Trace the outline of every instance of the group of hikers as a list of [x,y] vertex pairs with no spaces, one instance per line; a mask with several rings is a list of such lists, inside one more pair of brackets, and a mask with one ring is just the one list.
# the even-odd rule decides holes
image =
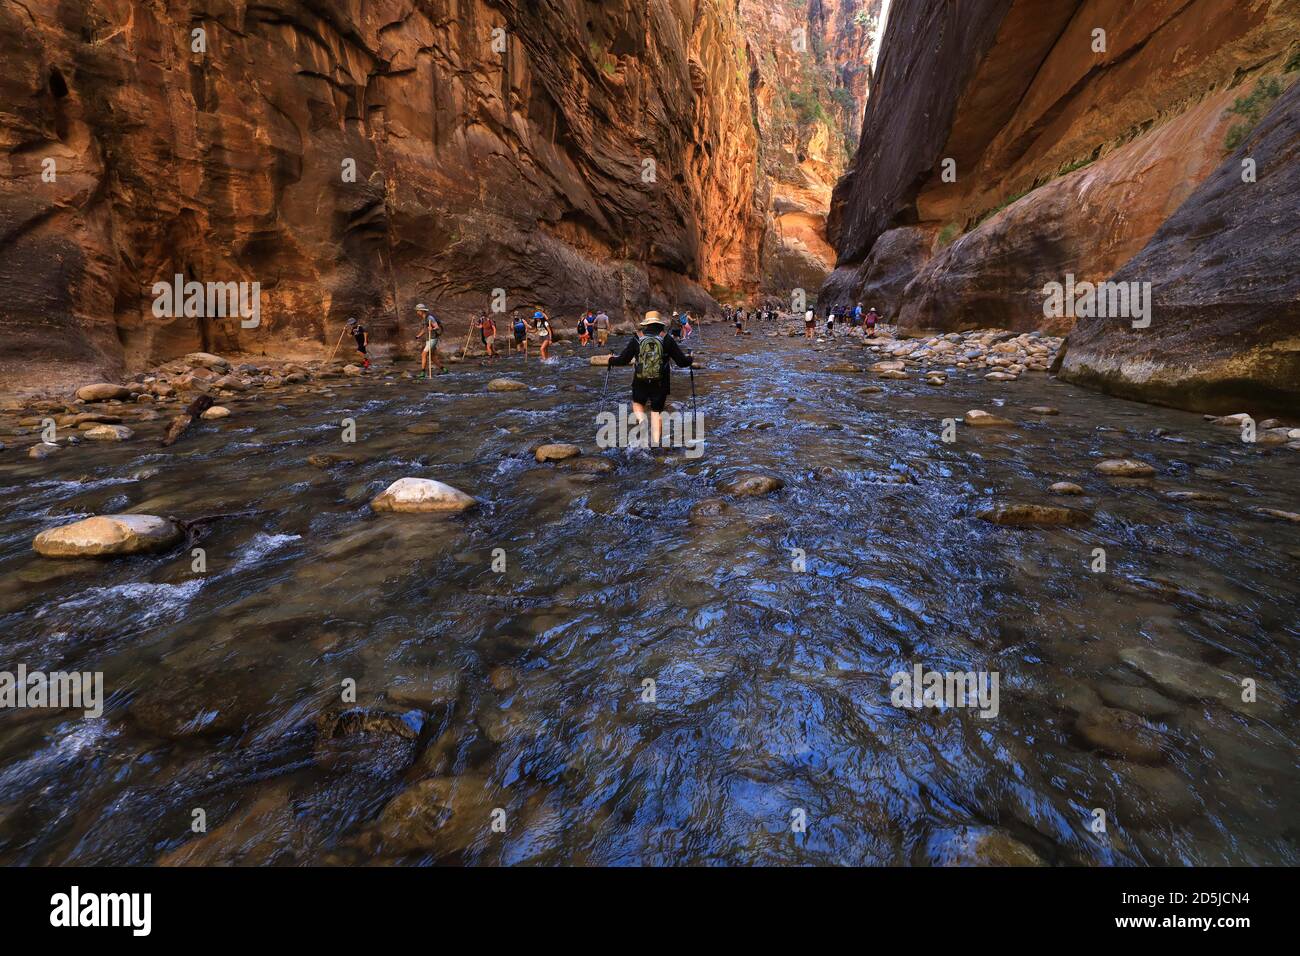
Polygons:
[[[528,358],[530,338],[537,339],[540,360],[544,362],[550,358],[549,351],[554,339],[551,319],[539,305],[529,317],[516,310],[511,316],[512,345],[508,351],[519,352]],[[439,343],[444,331],[443,324],[425,303],[420,303],[414,309],[420,320],[420,329],[416,342],[422,345],[420,378],[427,378],[435,374],[445,374],[448,370],[439,353]],[[612,322],[606,311],[588,308],[580,318],[577,327],[579,345],[606,346],[612,329]],[[496,345],[498,330],[495,320],[489,312],[482,311],[472,319],[469,335],[478,337],[487,359],[491,361],[499,355]],[[665,324],[667,339],[671,339],[674,346],[694,335],[695,327],[689,311],[674,311],[670,321]],[[368,352],[369,336],[366,328],[357,318],[348,318],[343,332],[352,336],[363,368],[371,368]],[[647,313],[658,318],[659,312]],[[668,354],[677,361],[671,349]],[[682,354],[679,346],[675,355]]]
[[[675,312],[667,323],[657,311],[648,311],[639,325],[637,332],[620,353],[609,359],[608,366],[635,366],[632,384],[632,409],[638,421],[650,420],[652,445],[659,445],[662,434],[662,415],[670,392],[670,362],[682,368],[690,368],[694,362],[691,353],[683,350],[680,343],[695,333],[689,312]],[[448,371],[439,354],[438,345],[444,329],[440,320],[423,302],[414,308],[422,324],[417,342],[423,342],[421,357],[421,379]],[[529,333],[538,338],[541,360],[546,361],[553,336],[550,319],[539,306],[529,321],[516,312],[512,318],[514,346],[527,358]],[[578,328],[579,342],[584,345],[593,341],[600,346],[606,345],[612,327],[607,312],[588,309],[580,320]],[[495,357],[496,324],[488,312],[484,312],[473,318],[471,333],[477,332],[489,360]],[[371,367],[368,355],[368,330],[355,318],[348,318],[343,332],[352,336],[364,367]]]
[[[878,311],[873,307],[864,311],[863,305],[860,301],[852,310],[844,305],[833,305],[826,311],[825,330],[828,336],[834,336],[837,321],[847,320],[850,329],[865,328],[867,336],[874,336],[876,326],[880,319]],[[779,317],[779,311],[770,304],[755,307],[723,306],[724,320],[732,324],[737,336],[746,334],[746,323],[756,321],[771,322]],[[817,318],[815,309],[810,306],[804,314],[804,329],[807,338],[814,338]]]
[[[689,311],[675,312],[667,323],[657,311],[648,311],[638,326],[638,331],[618,355],[610,357],[609,366],[635,365],[632,387],[632,407],[637,419],[643,422],[649,413],[652,443],[658,446],[662,432],[662,415],[670,390],[670,362],[685,369],[693,365],[693,356],[680,345],[696,332]],[[539,306],[528,319],[516,310],[511,319],[514,349],[527,359],[530,335],[538,339],[540,361],[547,361],[554,336],[549,315]],[[428,306],[421,302],[414,308],[422,323],[418,342],[423,342],[421,357],[421,379],[448,372],[437,350],[444,326]],[[612,326],[608,313],[587,308],[576,326],[580,345],[606,346]],[[830,306],[826,318],[826,334],[833,337],[837,319],[847,318],[850,328],[863,328],[872,336],[880,316],[874,307],[864,311],[860,302],[851,310],[842,305]],[[734,323],[737,335],[743,335],[746,319],[773,321],[779,313],[768,304],[762,308],[724,307],[724,318]],[[470,335],[477,333],[489,361],[496,358],[497,325],[486,310],[472,320]],[[348,318],[344,331],[352,335],[364,367],[369,368],[367,329],[356,318]],[[815,336],[815,310],[809,307],[804,316],[805,333],[808,338]]]
[[[549,351],[554,339],[550,317],[538,306],[529,318],[517,311],[512,314],[513,350],[528,358],[530,337],[538,339],[539,361],[549,361]],[[421,328],[417,342],[424,342],[421,357],[421,378],[446,373],[447,369],[439,354],[438,344],[443,331],[442,322],[421,302],[415,310],[421,321]],[[843,305],[830,306],[826,315],[825,334],[834,337],[837,320],[847,319],[850,329],[865,328],[867,336],[873,336],[880,317],[875,307],[865,310],[860,301],[852,310]],[[598,311],[588,308],[579,320],[577,328],[579,345],[606,346],[612,327],[609,315],[602,309]],[[769,303],[761,307],[724,306],[723,319],[733,324],[736,335],[744,335],[746,321],[773,321],[779,313]],[[496,359],[497,324],[489,312],[483,311],[472,319],[470,335],[477,334],[488,361]],[[689,311],[674,311],[665,326],[668,338],[676,345],[692,337],[697,327]],[[365,368],[372,366],[368,356],[368,331],[356,318],[349,318],[344,331],[352,335]],[[805,336],[810,339],[815,335],[816,311],[810,306],[804,314]]]
[[[867,337],[874,336],[876,327],[880,317],[876,308],[872,307],[864,312],[862,303],[858,302],[852,310],[843,305],[830,306],[826,314],[825,334],[829,337],[834,337],[837,319],[842,320],[847,318],[850,329],[865,329]],[[814,309],[809,306],[804,315],[805,337],[811,339],[815,336],[816,315]]]

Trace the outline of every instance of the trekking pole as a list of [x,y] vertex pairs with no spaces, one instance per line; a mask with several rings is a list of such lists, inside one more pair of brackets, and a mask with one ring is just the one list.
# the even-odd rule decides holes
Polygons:
[[696,396],[694,374],[694,369],[692,364],[688,369],[690,376],[693,414],[698,415],[698,410],[696,400]]
[[471,318],[467,334],[466,340],[462,349],[462,358],[466,358],[468,353],[468,349],[474,328],[474,319]]
[[608,362],[606,364],[606,373],[601,395],[601,403],[603,403],[607,390],[610,371],[610,366]]
[[328,364],[332,361],[343,338],[347,331],[347,326],[345,325],[337,341],[335,346],[332,350],[326,364]]

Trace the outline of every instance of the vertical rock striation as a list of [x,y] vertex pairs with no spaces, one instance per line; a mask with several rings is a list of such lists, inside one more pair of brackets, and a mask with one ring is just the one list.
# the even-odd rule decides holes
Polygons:
[[[598,302],[616,316],[651,305],[710,305],[709,288],[754,290],[759,283],[769,211],[752,95],[754,59],[735,0],[622,0],[177,0],[0,5],[0,277],[7,295],[0,319],[0,375],[7,389],[35,388],[56,378],[104,376],[195,350],[312,356],[328,349],[344,317],[361,315],[380,348],[406,348],[411,305],[427,299],[454,322],[490,305],[493,289],[504,289],[511,307],[544,303],[558,318]],[[259,282],[261,324],[251,329],[230,318],[154,315],[152,285],[178,274],[197,282]]]

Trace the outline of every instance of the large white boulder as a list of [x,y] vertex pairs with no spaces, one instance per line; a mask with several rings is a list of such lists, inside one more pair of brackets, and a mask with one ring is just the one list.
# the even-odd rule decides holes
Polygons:
[[462,511],[477,504],[476,499],[449,485],[432,479],[406,477],[396,481],[371,501],[371,508],[376,511],[407,513],[450,512]]
[[92,517],[41,532],[33,541],[33,548],[44,557],[90,557],[127,555],[164,550],[172,546],[180,539],[182,532],[176,523],[168,519],[149,515],[118,514]]

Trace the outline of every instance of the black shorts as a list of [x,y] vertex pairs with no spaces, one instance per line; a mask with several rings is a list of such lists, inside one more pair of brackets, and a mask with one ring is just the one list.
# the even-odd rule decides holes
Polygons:
[[652,411],[662,412],[670,392],[669,384],[658,382],[648,382],[644,380],[634,378],[632,385],[632,402],[647,407]]
[[514,331],[514,341],[517,343],[523,343],[526,339],[526,331]]

